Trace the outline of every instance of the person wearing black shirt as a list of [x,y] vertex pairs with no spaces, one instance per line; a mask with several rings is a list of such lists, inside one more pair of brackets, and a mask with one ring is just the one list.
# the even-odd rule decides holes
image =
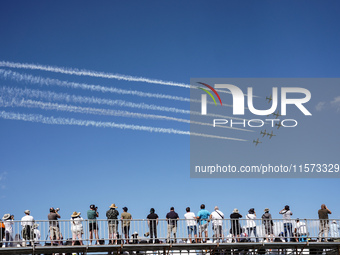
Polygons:
[[166,218],[168,223],[167,234],[167,242],[170,243],[171,232],[172,233],[173,231],[174,241],[176,244],[176,239],[177,225],[177,221],[179,218],[178,214],[174,211],[174,207],[171,207],[169,213],[167,213]]

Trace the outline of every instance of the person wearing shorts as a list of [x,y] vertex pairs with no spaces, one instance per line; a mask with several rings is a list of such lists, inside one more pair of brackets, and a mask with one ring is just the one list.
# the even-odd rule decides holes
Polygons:
[[90,210],[87,211],[87,216],[89,220],[89,227],[90,237],[89,235],[90,240],[90,244],[92,244],[93,236],[94,235],[96,239],[96,242],[99,246],[99,239],[97,222],[96,220],[98,216],[99,218],[99,214],[97,211],[97,207],[93,204],[90,205]]
[[119,208],[114,204],[111,204],[110,209],[106,212],[106,216],[108,220],[108,227],[109,237],[109,241],[112,245],[113,243],[117,244],[118,223],[118,218],[119,212],[115,209]]
[[200,207],[201,209],[198,213],[196,218],[199,220],[199,233],[200,241],[202,241],[203,237],[203,231],[205,234],[205,242],[207,241],[208,237],[208,220],[210,216],[210,212],[205,209],[205,205],[203,203]]
[[58,218],[60,218],[60,216],[57,210],[56,210],[52,207],[50,208],[50,212],[48,215],[49,225],[50,237],[52,244],[54,239],[58,240],[58,243],[61,244],[60,239],[60,234]]
[[197,244],[197,233],[196,218],[195,214],[192,212],[190,212],[190,207],[187,207],[186,210],[186,214],[184,214],[184,218],[186,219],[188,234],[189,241],[191,244],[192,240],[192,233],[194,233],[195,241]]

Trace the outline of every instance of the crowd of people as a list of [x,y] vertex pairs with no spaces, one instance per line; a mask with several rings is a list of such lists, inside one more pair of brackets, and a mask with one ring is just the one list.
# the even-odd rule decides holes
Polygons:
[[[216,205],[211,213],[206,208],[202,203],[196,216],[189,206],[185,210],[184,219],[185,219],[188,237],[187,242],[191,243],[208,242],[208,231],[209,223],[211,222],[214,235],[213,236],[214,241],[221,242],[225,237],[223,233],[223,225],[225,217],[224,213]],[[124,207],[120,217],[116,204],[111,204],[106,212],[108,230],[109,244],[117,244],[118,241],[128,243],[130,242],[130,227],[132,216],[128,211],[128,207]],[[243,217],[236,207],[229,216],[230,222],[230,227],[229,232],[231,237],[235,242],[246,241],[251,241],[251,236],[253,236],[256,242],[260,242],[256,221],[258,219],[254,208],[250,208],[245,217],[245,226],[241,227],[240,220]],[[288,242],[296,241],[301,242],[307,242],[308,230],[305,221],[295,219],[294,230],[291,217],[293,214],[287,204],[283,209],[279,211],[283,218],[283,231],[281,235],[283,241]],[[21,232],[23,240],[22,246],[30,245],[34,242],[38,243],[40,239],[40,232],[36,223],[29,210],[26,210],[20,222],[22,228]],[[321,204],[321,208],[318,212],[319,220],[319,228],[318,241],[328,241],[328,234],[330,231],[332,237],[339,237],[338,226],[337,222],[333,220],[330,225],[328,215],[332,213],[325,204]],[[61,233],[58,219],[60,219],[59,208],[50,207],[48,216],[47,216],[49,224],[49,237],[52,242],[60,244],[63,238]],[[4,247],[12,246],[14,242],[13,233],[14,216],[6,213],[0,221],[0,240],[4,239]],[[98,208],[92,203],[87,213],[89,236],[89,241],[91,245],[93,241],[97,244],[100,244],[97,219],[99,218]],[[81,213],[76,211],[72,213],[70,221],[72,236],[72,246],[77,242],[81,245],[83,244],[82,237],[84,233],[83,223],[84,219],[81,217]],[[176,242],[177,238],[177,228],[179,217],[173,206],[165,217],[167,224],[167,233],[166,242]],[[157,229],[159,218],[154,208],[150,208],[150,213],[146,216],[149,230],[144,236],[149,238],[149,242],[155,243],[159,242],[157,234]],[[264,231],[266,242],[273,242],[275,238],[273,228],[274,224],[269,208],[265,208],[261,217],[260,217]],[[118,226],[121,221],[122,236],[119,235]]]

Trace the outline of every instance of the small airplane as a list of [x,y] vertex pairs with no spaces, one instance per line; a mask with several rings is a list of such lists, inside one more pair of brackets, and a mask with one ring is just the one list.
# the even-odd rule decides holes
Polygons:
[[266,135],[270,134],[266,132],[266,131],[265,129],[263,133],[261,130],[260,134],[264,136],[263,137]]
[[276,114],[274,111],[273,115],[276,116],[276,120],[279,116],[283,116],[279,114],[279,112],[278,110]]
[[259,141],[259,137],[257,140],[253,140],[253,144],[254,142],[256,147],[259,143],[263,143]]
[[[270,140],[273,136],[277,136],[273,134],[273,131],[270,132],[272,133],[267,133],[267,136],[271,136],[269,138]],[[280,124],[281,124],[281,123],[280,122]]]
[[272,100],[272,95],[269,96],[271,97],[266,97],[266,101],[267,99],[269,104]]
[[276,125],[278,130],[281,126],[283,126],[281,123],[281,121],[278,125],[276,122],[275,127]]

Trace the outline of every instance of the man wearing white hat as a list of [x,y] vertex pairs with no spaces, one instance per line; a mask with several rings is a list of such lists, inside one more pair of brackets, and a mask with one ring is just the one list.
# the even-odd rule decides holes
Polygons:
[[5,214],[2,219],[4,220],[5,230],[5,238],[6,242],[5,243],[5,247],[10,247],[12,246],[13,236],[13,224],[14,224],[10,214]]
[[22,234],[24,240],[23,245],[26,246],[26,241],[29,241],[30,245],[31,243],[31,239],[33,239],[33,228],[34,220],[33,216],[30,215],[30,211],[29,210],[25,210],[25,216],[21,218]]

